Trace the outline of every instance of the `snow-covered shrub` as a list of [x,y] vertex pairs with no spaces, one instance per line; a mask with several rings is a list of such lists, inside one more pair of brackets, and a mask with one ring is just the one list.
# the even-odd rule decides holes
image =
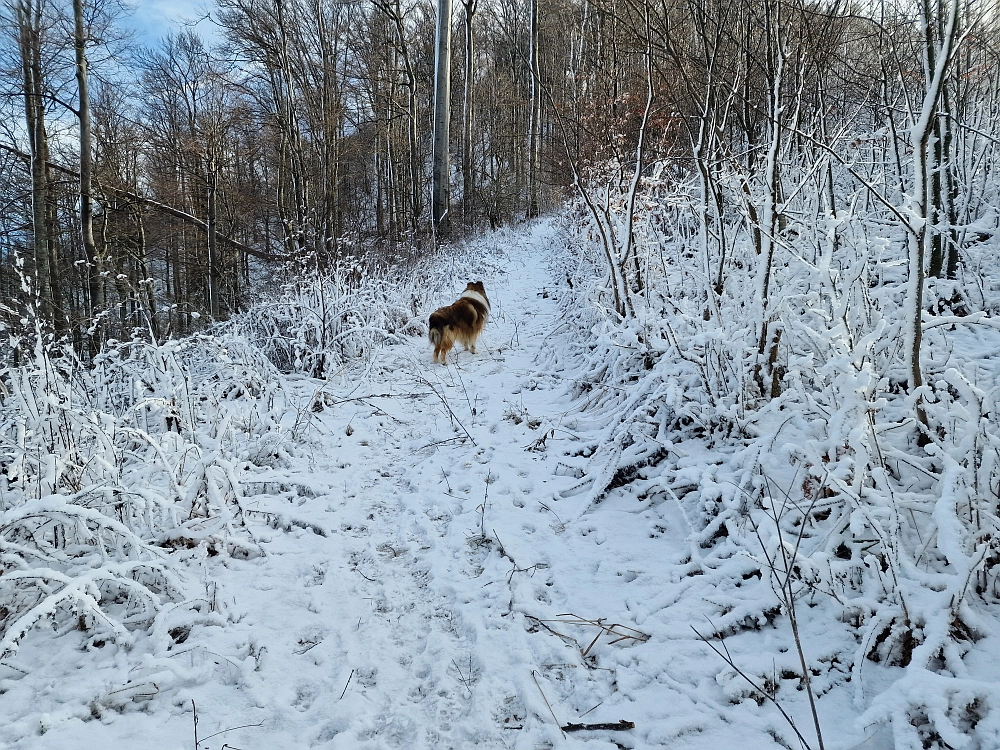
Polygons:
[[320,378],[347,360],[363,356],[374,348],[397,341],[402,336],[422,333],[421,323],[417,314],[426,304],[427,285],[409,271],[393,273],[387,268],[345,264],[321,273],[299,277],[282,286],[278,292],[261,300],[248,311],[237,316],[227,324],[227,329],[256,343],[271,361],[284,372],[299,372]]
[[402,337],[425,335],[427,316],[437,307],[447,302],[470,281],[481,279],[497,267],[494,252],[515,239],[511,231],[502,229],[462,245],[448,246],[422,259],[388,263],[348,258],[330,270],[296,276],[226,323],[222,329],[255,344],[280,371],[321,378],[333,373],[348,360],[364,357],[380,346],[400,341]]
[[[838,681],[851,680],[859,707],[872,706],[863,721],[892,723],[899,747],[959,746],[966,734],[981,747],[995,746],[1000,703],[996,690],[971,678],[968,660],[980,638],[999,624],[986,605],[997,600],[1000,479],[1000,431],[995,416],[1000,373],[988,360],[1000,343],[1000,326],[986,317],[995,303],[996,260],[975,254],[975,274],[936,286],[924,316],[925,386],[917,393],[906,392],[906,231],[850,179],[837,175],[838,204],[859,208],[832,218],[822,210],[819,190],[808,190],[809,170],[783,164],[786,184],[804,184],[784,205],[765,322],[761,320],[756,256],[747,215],[735,211],[713,230],[724,235],[728,251],[713,307],[708,298],[704,233],[697,232],[697,189],[683,179],[646,179],[634,222],[636,270],[631,272],[634,313],[621,318],[613,309],[606,257],[589,214],[576,205],[562,216],[566,243],[574,253],[555,271],[568,282],[561,298],[566,320],[580,331],[576,364],[591,374],[574,385],[587,404],[585,414],[605,430],[590,459],[590,503],[627,484],[640,496],[663,494],[679,504],[693,529],[687,573],[705,576],[720,591],[709,637],[760,628],[790,614],[784,586],[800,607],[805,632],[824,632],[823,654],[813,653],[811,670]],[[731,205],[741,206],[740,175],[719,178]],[[621,196],[607,201],[614,225],[625,226]],[[744,667],[764,685],[774,665],[763,664]],[[921,397],[930,429],[918,429],[913,405]]]
[[173,570],[172,549],[205,545],[212,553],[255,554],[257,548],[241,527],[241,485],[245,472],[255,464],[281,460],[287,436],[274,417],[281,377],[260,352],[236,338],[200,336],[156,345],[141,341],[110,344],[88,369],[69,350],[37,344],[29,363],[0,371],[4,389],[0,412],[0,655],[12,655],[31,628],[43,621],[87,631],[93,643],[112,638],[128,645],[135,630],[152,626],[166,602],[184,599],[184,588]]

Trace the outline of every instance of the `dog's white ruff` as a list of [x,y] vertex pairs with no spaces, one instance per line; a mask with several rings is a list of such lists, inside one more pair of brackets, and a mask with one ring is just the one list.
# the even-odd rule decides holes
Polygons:
[[466,298],[475,300],[483,304],[487,312],[486,318],[491,310],[488,300],[481,294],[473,290],[467,290],[461,294],[460,298]]

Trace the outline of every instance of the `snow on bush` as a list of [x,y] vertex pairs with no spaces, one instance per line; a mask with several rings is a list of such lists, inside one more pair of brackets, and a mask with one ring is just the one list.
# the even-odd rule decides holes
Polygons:
[[399,340],[400,335],[419,331],[419,324],[412,320],[420,298],[404,285],[341,269],[295,280],[284,285],[275,296],[259,303],[230,322],[235,331],[258,344],[272,362],[284,372],[300,372],[315,377],[324,377],[329,367],[335,367],[347,360],[362,356],[376,347]]
[[512,230],[500,229],[460,245],[447,245],[424,258],[394,261],[347,256],[331,269],[297,275],[223,326],[225,331],[254,343],[282,373],[296,372],[321,379],[333,373],[346,362],[370,355],[378,347],[399,342],[403,337],[426,335],[426,318],[435,308],[451,302],[470,282],[498,271],[496,251],[517,239]]
[[[603,429],[590,457],[589,502],[598,503],[613,489],[626,486],[641,496],[662,495],[679,504],[694,529],[684,575],[706,576],[719,591],[707,638],[770,626],[787,626],[796,604],[805,632],[804,653],[814,680],[828,685],[850,681],[865,723],[890,723],[899,748],[996,746],[1000,695],[969,668],[979,640],[1000,625],[988,606],[998,598],[1000,439],[996,408],[1000,371],[990,358],[1000,344],[993,290],[998,268],[981,246],[971,247],[964,279],[932,282],[924,318],[925,384],[918,393],[908,393],[905,356],[906,240],[904,229],[866,198],[865,189],[838,182],[839,205],[869,208],[829,218],[816,191],[800,190],[785,204],[763,338],[751,221],[736,211],[714,227],[729,250],[713,300],[709,298],[719,256],[708,257],[697,217],[698,189],[682,175],[655,168],[642,190],[634,223],[634,256],[618,258],[633,295],[634,314],[616,315],[607,258],[596,223],[605,222],[604,235],[620,236],[626,227],[624,190],[595,181],[593,203],[607,207],[601,216],[577,204],[564,213],[562,227],[571,254],[554,270],[568,283],[562,297],[565,318],[578,330],[575,366],[588,373],[573,385],[586,404],[585,415]],[[774,684],[770,654],[759,663],[737,665],[759,685]],[[720,681],[735,701],[754,692],[736,671]],[[914,418],[916,396],[922,397],[929,429],[921,430]],[[737,175],[728,181],[729,205],[740,205]],[[787,167],[785,181],[807,183],[811,175]],[[803,669],[792,660],[784,667],[802,677]],[[995,251],[1000,238],[994,224],[990,244]]]
[[[112,641],[130,647],[139,633],[150,632],[159,647],[169,647],[173,634],[186,638],[192,624],[224,622],[224,618],[188,596],[185,560],[221,554],[246,558],[260,554],[245,519],[244,496],[262,469],[283,465],[309,423],[307,414],[282,425],[282,414],[293,407],[285,393],[282,370],[320,376],[405,335],[425,335],[425,315],[464,288],[466,282],[496,271],[496,251],[514,236],[501,230],[467,246],[409,265],[348,262],[326,273],[294,280],[241,315],[207,333],[157,344],[142,340],[112,342],[87,366],[69,348],[50,343],[38,329],[23,364],[0,369],[0,659],[12,658],[33,629],[49,623],[59,634],[75,629],[85,633],[91,645]],[[25,351],[25,341],[12,340],[11,346]]]
[[281,396],[281,376],[258,350],[233,337],[198,336],[157,346],[143,341],[111,342],[88,369],[67,349],[37,343],[26,364],[1,370],[0,425],[0,658],[11,658],[32,629],[46,622],[61,631],[80,629],[93,645],[112,640],[129,647],[138,632],[155,628],[171,603],[184,602],[186,588],[173,558],[175,550],[191,548],[246,557],[258,552],[242,521],[241,486],[251,467],[283,461],[289,435],[276,418]]

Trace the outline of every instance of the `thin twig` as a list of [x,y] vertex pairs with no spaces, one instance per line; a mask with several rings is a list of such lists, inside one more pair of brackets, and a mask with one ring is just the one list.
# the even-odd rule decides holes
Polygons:
[[206,741],[211,738],[225,733],[239,729],[253,727],[261,727],[264,723],[264,719],[259,722],[254,724],[247,724],[229,728],[204,737],[201,741]]
[[561,524],[561,518],[547,505],[543,502],[539,501],[539,506],[545,510],[553,514]]
[[648,641],[651,636],[641,631],[618,623],[610,624],[605,624],[605,618],[600,618],[593,620],[581,617],[572,613],[563,613],[556,616],[560,618],[573,618],[571,619],[559,619],[540,621],[596,627],[600,629],[597,637],[581,654],[585,657],[601,635],[616,636],[609,644],[613,644],[624,640],[633,640],[640,643]]
[[707,637],[703,635],[692,625],[692,629],[701,640],[705,643],[729,666],[733,669],[761,695],[772,702],[782,715],[793,730],[801,743],[808,750],[812,750],[809,744],[798,729],[793,720],[776,699],[761,687],[741,669],[735,663],[725,644],[725,640],[721,639],[724,651],[720,651]]
[[27,675],[28,673],[27,671],[13,665],[9,664],[6,662],[0,662],[0,666],[1,665],[22,673],[22,674]]
[[[342,699],[346,693],[348,687],[355,671],[353,668],[347,681],[340,697],[338,700]],[[360,619],[359,622],[360,624]]]
[[499,547],[498,551],[501,556],[507,559],[516,567],[516,563],[512,556],[506,551],[505,547],[496,532],[493,528],[493,533],[494,537],[497,541]]
[[466,678],[455,659],[452,660],[461,681],[465,686],[471,697],[473,694],[470,686],[470,682],[472,675],[471,655],[470,656],[469,678]]
[[132,691],[139,687],[151,684],[155,692],[151,693],[141,693],[138,695],[155,695],[159,690],[157,685],[151,681],[146,683],[141,683],[133,685],[128,685],[118,689],[110,691],[106,694],[108,696],[127,691]]
[[444,394],[438,391],[434,384],[422,376],[417,376],[417,380],[431,389],[441,402],[451,420],[460,427],[474,446],[478,446],[475,440],[459,419],[451,407]]
[[532,670],[531,674],[534,681],[542,696],[545,703],[548,708],[553,719],[565,738],[565,732],[562,727],[562,726],[556,717],[552,708],[537,679],[537,671]]
[[414,399],[431,395],[433,393],[415,392],[414,393],[398,394],[384,393],[345,398],[332,401],[328,405],[332,406],[354,401],[360,401],[364,402],[366,399],[379,398],[407,398]]
[[434,447],[448,443],[456,441],[464,441],[467,437],[459,435],[451,438],[447,438],[442,440],[430,443],[421,447],[417,450],[423,450],[430,447]]
[[455,368],[455,372],[458,377],[461,386],[467,401],[473,421],[477,413],[476,409],[473,405],[461,374],[461,370],[456,364]]
[[[781,515],[774,508],[773,495],[769,478],[764,476],[765,483],[771,503],[771,517],[775,524],[785,575],[784,580],[779,582],[782,598],[785,604],[803,675],[803,681],[805,686],[815,728],[819,750],[825,750],[821,727],[814,693],[811,684],[811,674],[805,657],[798,626],[794,592],[792,591],[793,573],[806,528],[806,520],[813,511],[818,499],[818,495],[813,497],[809,507],[803,512],[784,489],[778,486],[786,500],[802,513],[803,518],[798,530],[794,546],[789,554],[786,547],[779,519],[784,513],[784,502]],[[778,580],[778,572],[773,561],[771,564],[771,574]],[[757,526],[752,525],[763,548],[763,544]]]

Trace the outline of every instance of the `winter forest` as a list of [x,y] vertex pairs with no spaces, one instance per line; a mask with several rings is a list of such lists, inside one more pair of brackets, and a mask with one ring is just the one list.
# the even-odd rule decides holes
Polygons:
[[[137,9],[120,0],[0,0],[0,716],[0,747],[172,749],[329,748],[992,750],[1000,746],[1000,4],[995,0],[673,0],[210,0],[197,23],[180,20],[138,39],[129,20]],[[491,310],[478,346],[434,363],[427,317],[481,279]]]

